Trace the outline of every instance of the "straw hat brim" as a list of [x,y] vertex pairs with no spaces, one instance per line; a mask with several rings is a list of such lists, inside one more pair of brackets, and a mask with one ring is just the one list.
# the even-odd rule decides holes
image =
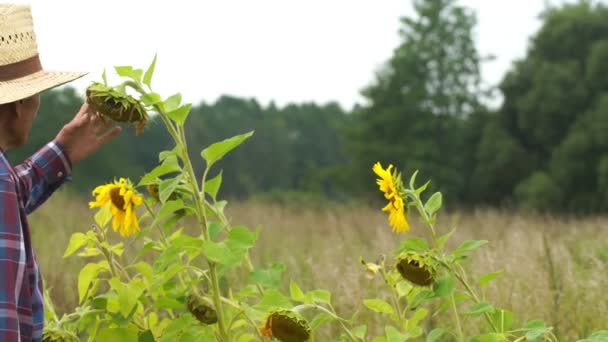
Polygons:
[[19,78],[8,81],[4,81],[0,82],[0,104],[10,103],[19,100],[24,99],[44,91],[64,84],[82,77],[86,75],[86,72],[62,72],[41,70],[24,77]]

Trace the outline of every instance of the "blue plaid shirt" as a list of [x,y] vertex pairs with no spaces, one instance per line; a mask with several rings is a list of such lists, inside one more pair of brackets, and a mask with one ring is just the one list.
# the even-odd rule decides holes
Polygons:
[[42,280],[32,245],[27,216],[43,203],[62,184],[68,179],[71,171],[71,165],[63,149],[54,142],[50,142],[22,164],[13,168],[4,155],[4,151],[0,150],[0,341],[41,341],[44,321]]

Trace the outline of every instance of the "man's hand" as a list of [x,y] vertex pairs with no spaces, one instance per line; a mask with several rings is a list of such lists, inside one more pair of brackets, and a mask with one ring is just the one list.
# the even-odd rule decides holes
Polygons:
[[97,150],[102,145],[108,142],[119,134],[122,128],[118,127],[112,127],[115,125],[109,120],[102,119],[102,117],[91,112],[89,106],[85,103],[71,121],[63,127],[54,140],[64,148],[69,158],[73,165],[86,158]]

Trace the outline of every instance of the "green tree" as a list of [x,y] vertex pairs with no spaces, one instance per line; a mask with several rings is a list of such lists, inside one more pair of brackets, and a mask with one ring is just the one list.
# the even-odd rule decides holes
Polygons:
[[[478,155],[486,155],[477,161],[478,176],[485,185],[492,184],[496,192],[492,197],[499,199],[511,198],[514,194],[523,206],[546,210],[566,210],[582,212],[592,212],[608,209],[606,201],[600,190],[605,169],[602,159],[608,152],[604,134],[606,128],[608,104],[606,97],[608,86],[605,75],[608,70],[608,9],[604,4],[587,1],[547,9],[542,17],[544,21],[540,31],[532,38],[527,56],[515,64],[500,86],[504,96],[504,102],[498,114],[501,133],[495,141],[485,141],[478,147]],[[494,153],[503,166],[514,171],[507,176],[494,168],[488,168]],[[506,160],[507,140],[512,147],[511,157]]]
[[471,160],[474,148],[465,143],[478,140],[474,135],[462,140],[467,124],[467,117],[483,110],[479,100],[482,93],[480,87],[480,58],[471,35],[477,20],[473,12],[456,4],[455,0],[418,0],[413,2],[417,16],[402,19],[401,33],[403,40],[386,65],[377,75],[374,83],[362,92],[369,102],[355,111],[355,124],[349,131],[349,145],[354,154],[354,166],[358,171],[358,177],[369,179],[372,165],[377,159],[386,164],[393,163],[407,174],[417,169],[429,176],[434,184],[441,184],[441,190],[450,194],[447,199],[453,203],[465,197],[465,191],[468,181],[463,175],[467,168],[466,161]]

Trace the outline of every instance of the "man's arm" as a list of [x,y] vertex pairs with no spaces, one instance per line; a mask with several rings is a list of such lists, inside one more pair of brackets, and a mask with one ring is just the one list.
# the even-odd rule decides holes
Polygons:
[[21,286],[25,272],[25,252],[23,238],[21,232],[21,225],[19,211],[19,201],[15,192],[15,185],[8,174],[0,175],[0,268],[2,271],[0,278],[0,341],[19,341],[19,323],[17,306],[20,293]]
[[32,212],[49,198],[51,194],[61,186],[69,178],[71,171],[71,163],[62,146],[53,141],[46,145],[30,158],[23,163],[14,168],[19,180],[19,191],[26,210],[28,214]]
[[58,188],[66,181],[70,179],[72,165],[86,158],[97,150],[101,146],[118,135],[121,130],[110,121],[103,120],[97,115],[90,113],[88,104],[84,104],[74,118],[64,126],[55,139],[22,164],[15,168],[19,181],[19,188],[26,211],[30,213],[43,203]]

